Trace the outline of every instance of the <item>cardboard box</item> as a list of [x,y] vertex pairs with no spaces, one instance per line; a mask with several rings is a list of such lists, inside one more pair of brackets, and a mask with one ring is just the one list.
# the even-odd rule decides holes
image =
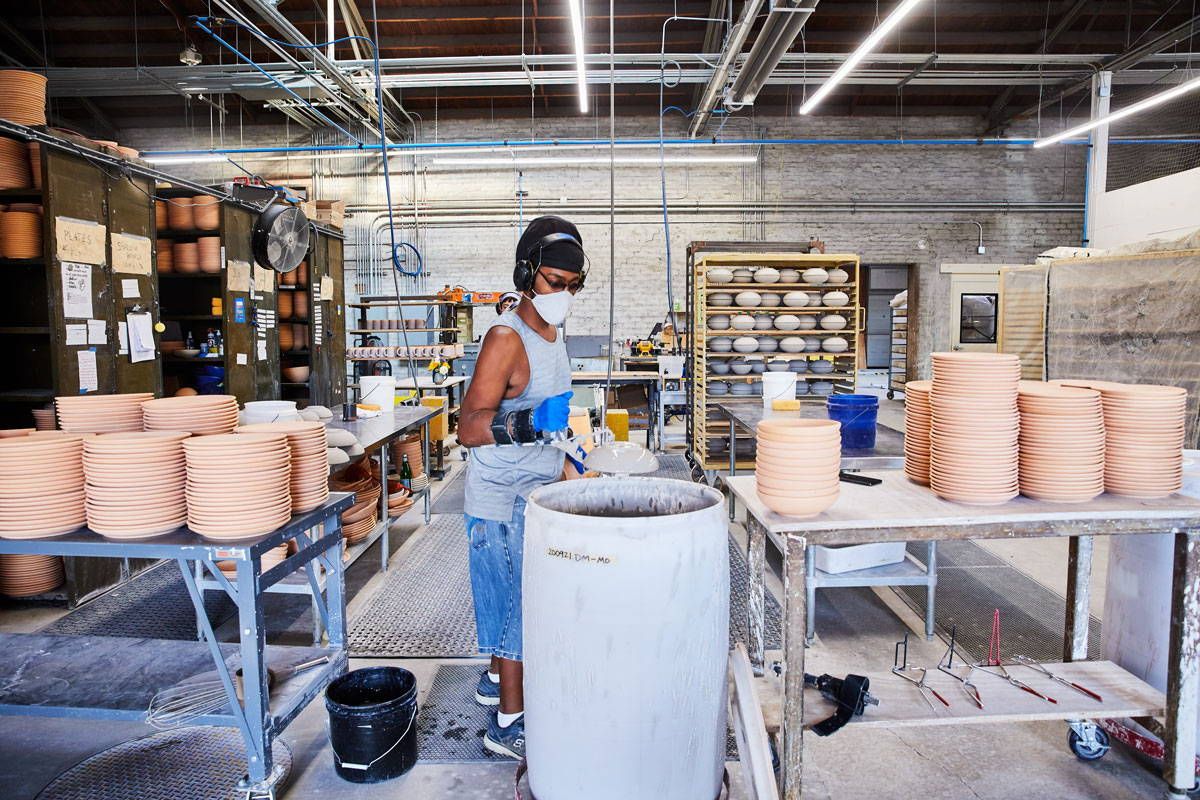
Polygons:
[[341,200],[311,200],[303,203],[302,208],[306,216],[312,221],[318,224],[342,230],[344,223],[346,202]]

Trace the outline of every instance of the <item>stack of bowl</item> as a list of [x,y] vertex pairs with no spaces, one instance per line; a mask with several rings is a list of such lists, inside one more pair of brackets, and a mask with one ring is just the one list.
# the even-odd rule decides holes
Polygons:
[[25,125],[42,126],[47,124],[45,112],[46,100],[46,77],[37,73],[18,70],[0,70],[0,118]]
[[245,433],[189,438],[183,442],[187,468],[187,518],[189,528],[207,538],[218,540],[235,540],[268,533],[283,525],[291,518],[290,475],[290,454],[286,434]]
[[33,188],[40,190],[42,186],[41,145],[35,142],[27,143]]
[[173,230],[195,230],[195,220],[194,207],[190,198],[174,198],[166,200],[168,225]]
[[221,240],[219,236],[207,236],[198,238],[196,243],[199,271],[208,274],[220,274],[222,266],[220,258]]
[[167,204],[166,200],[155,199],[155,227],[156,231],[163,231],[169,228]]
[[96,436],[85,439],[83,447],[83,463],[85,476],[87,519],[89,528],[105,537],[115,539],[139,539],[172,531],[186,523],[185,464],[182,442],[189,434],[176,432],[139,432]]
[[294,304],[293,293],[289,292],[282,292],[278,295],[277,302],[277,306],[278,316],[280,320],[287,320],[293,317]]
[[1021,381],[1019,385],[1020,434],[1019,439],[1020,460],[1019,479],[1021,493],[1032,498],[1056,502],[1086,502],[1104,492],[1104,465],[1105,433],[1100,394],[1093,390],[1061,386],[1035,381]]
[[377,525],[379,517],[378,503],[369,501],[359,501],[341,516],[343,536],[347,544],[351,545],[356,544],[366,538]]
[[39,409],[33,409],[31,412],[35,422],[35,429],[39,431],[56,430],[55,412],[53,407]]
[[82,435],[54,432],[12,438],[0,439],[0,538],[17,539],[43,538],[73,531],[85,523],[85,503]]
[[155,248],[156,262],[156,269],[159,274],[165,274],[170,273],[174,270],[173,247],[173,243],[168,239],[157,239]]
[[15,259],[25,259],[36,258],[42,255],[42,215],[38,206],[25,204],[13,204],[0,217],[0,257]]
[[142,404],[144,428],[148,431],[177,431],[203,436],[231,433],[238,425],[238,408],[236,398],[230,395],[193,395],[154,399]]
[[931,456],[930,485],[935,493],[947,500],[976,505],[999,505],[1018,495],[1018,446],[1019,416],[1017,398],[1021,367],[1018,356],[998,353],[948,352],[932,354],[933,376],[930,398],[932,412],[930,434]]
[[25,143],[17,140],[0,137],[0,189],[27,189],[31,187],[32,183],[29,160],[29,154]]
[[905,423],[904,436],[905,472],[909,479],[921,485],[929,485],[930,476],[930,430],[931,420],[930,391],[932,387],[932,381],[910,381],[905,384]]
[[97,433],[136,432],[143,431],[142,404],[153,397],[153,393],[129,393],[127,394],[64,396],[56,398],[56,406],[59,428],[64,431],[76,433]]
[[281,351],[288,351],[294,348],[294,339],[291,325],[285,324],[281,324],[278,329],[279,333],[279,345]]
[[55,589],[64,582],[65,578],[62,558],[58,556],[23,554],[0,554],[0,593],[12,597],[28,597],[45,593]]
[[220,207],[218,198],[208,195],[199,195],[191,198],[193,214],[194,228],[201,230],[213,231],[218,230],[220,223]]
[[307,292],[294,292],[293,314],[296,319],[305,320],[309,319],[309,300]]
[[172,260],[174,272],[184,274],[195,274],[200,272],[200,256],[197,242],[174,242]]
[[414,478],[423,475],[423,462],[421,438],[420,434],[412,434],[398,440],[393,448],[391,471],[399,473],[402,462],[403,456],[407,455],[410,467]]
[[291,350],[294,351],[301,351],[307,349],[309,344],[309,325],[302,323],[291,324],[293,344]]
[[308,288],[309,285],[309,266],[307,261],[302,261],[295,271],[298,275],[297,286]]
[[264,423],[244,425],[237,429],[238,434],[260,432],[273,433],[282,431],[286,435],[291,455],[290,493],[293,513],[305,512],[318,507],[329,498],[326,430],[323,422],[303,421],[292,422]]
[[839,494],[839,478],[841,455],[840,423],[832,420],[806,419],[763,419],[757,428],[756,482],[758,496],[767,507],[780,514],[797,517],[814,517],[834,504]]

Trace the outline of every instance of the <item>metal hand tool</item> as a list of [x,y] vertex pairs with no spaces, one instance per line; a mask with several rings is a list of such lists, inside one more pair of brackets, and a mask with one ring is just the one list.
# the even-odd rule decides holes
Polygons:
[[[959,650],[956,644],[956,626],[953,626],[949,643],[947,650],[938,664],[938,670],[960,682],[963,691],[981,711],[984,707],[979,690],[972,680],[975,667],[971,661]],[[966,667],[968,671],[965,677],[961,676],[953,671],[955,667],[954,658],[957,653],[960,660],[960,667]]]
[[1053,704],[1057,704],[1057,700],[1041,693],[1029,685],[1012,676],[1007,670],[1002,662],[1001,655],[1001,637],[1000,614],[999,610],[995,609],[987,659],[986,661],[975,663],[974,668],[1004,680],[1013,686]]
[[[906,632],[903,640],[896,643],[894,653],[894,665],[891,672],[916,686],[932,711],[936,710],[926,691],[947,707],[951,706],[949,702],[936,690],[926,684],[927,668],[909,667],[907,660],[908,638],[909,634]],[[913,676],[919,673],[919,677]]]
[[1053,673],[1040,663],[1028,657],[1022,655],[1018,655],[1014,658],[1021,664],[1036,670],[1052,680],[1063,685],[1071,688],[1099,702],[1103,702],[1102,696],[1078,684]]

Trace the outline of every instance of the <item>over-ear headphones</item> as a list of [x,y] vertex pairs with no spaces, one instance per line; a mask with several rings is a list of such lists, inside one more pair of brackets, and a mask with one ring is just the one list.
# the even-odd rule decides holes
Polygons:
[[[533,243],[524,253],[520,254],[516,262],[513,275],[513,280],[515,288],[522,293],[532,291],[537,272],[542,267],[542,253],[544,249],[556,243],[563,242],[569,242],[574,244],[582,250],[582,245],[572,234],[561,232],[556,232],[543,237]],[[581,273],[581,284],[586,280],[587,270],[583,269]],[[536,263],[532,257],[536,254]]]

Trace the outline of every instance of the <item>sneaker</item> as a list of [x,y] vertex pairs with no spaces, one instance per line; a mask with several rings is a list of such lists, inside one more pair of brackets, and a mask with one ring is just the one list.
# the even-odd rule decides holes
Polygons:
[[483,741],[485,749],[499,755],[519,760],[525,759],[524,719],[523,715],[506,728],[500,727],[496,716],[492,716]]
[[498,706],[500,702],[500,687],[498,683],[491,682],[486,668],[481,675],[477,685],[475,696],[476,702],[485,706]]

